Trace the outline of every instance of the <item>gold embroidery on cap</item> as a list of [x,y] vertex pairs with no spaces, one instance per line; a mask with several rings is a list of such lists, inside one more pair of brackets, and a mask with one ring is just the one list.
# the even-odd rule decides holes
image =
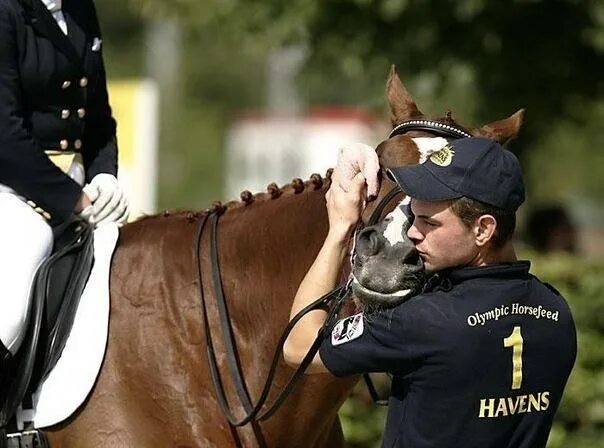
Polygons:
[[453,148],[448,144],[438,151],[430,155],[429,159],[435,164],[441,166],[446,166],[450,165],[453,159],[455,152]]

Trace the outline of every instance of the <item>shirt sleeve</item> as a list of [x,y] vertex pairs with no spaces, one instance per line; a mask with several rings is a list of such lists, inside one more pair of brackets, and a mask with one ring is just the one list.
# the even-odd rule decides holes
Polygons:
[[0,183],[8,186],[27,199],[32,201],[51,214],[54,219],[63,219],[71,214],[81,194],[81,187],[53,164],[45,154],[39,144],[27,130],[24,123],[24,111],[20,83],[18,62],[18,47],[16,37],[16,15],[5,2],[0,2]]
[[341,376],[377,372],[386,372],[394,374],[402,374],[413,369],[418,362],[436,356],[448,342],[451,328],[451,312],[447,311],[450,301],[449,296],[443,292],[419,294],[393,308],[365,314],[358,314],[337,322],[330,332],[326,334],[320,349],[320,357],[327,369],[336,376]]
[[327,369],[336,376],[342,376],[374,372],[392,372],[398,370],[409,354],[405,344],[404,324],[400,307],[396,308],[372,313],[368,315],[361,313],[341,320],[334,325],[331,331],[327,332],[320,348],[320,356]]

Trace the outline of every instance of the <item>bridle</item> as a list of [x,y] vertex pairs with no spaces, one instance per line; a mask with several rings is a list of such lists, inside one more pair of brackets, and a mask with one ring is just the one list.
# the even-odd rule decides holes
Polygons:
[[456,126],[442,123],[437,121],[420,119],[406,121],[394,127],[390,133],[388,138],[403,134],[410,131],[424,131],[429,132],[441,137],[448,137],[456,139],[472,137],[472,135]]
[[[243,426],[254,421],[264,421],[271,417],[281,405],[305,371],[318,351],[326,332],[332,328],[343,304],[348,297],[351,285],[351,278],[345,284],[331,291],[307,306],[291,319],[285,328],[277,344],[267,376],[259,398],[254,405],[245,384],[237,352],[222,283],[218,255],[217,226],[222,210],[207,211],[202,217],[195,237],[196,260],[207,355],[211,378],[219,405],[228,422],[234,427]],[[327,309],[327,317],[310,349],[278,395],[266,410],[260,412],[266,403],[286,339],[298,321],[309,312],[318,308]],[[201,242],[207,224],[210,224],[210,260],[212,271],[212,278],[223,341],[226,351],[229,372],[245,414],[242,418],[238,419],[230,409],[219,370],[210,329],[210,325],[204,291],[201,258],[200,254]],[[430,120],[410,120],[397,125],[390,134],[389,138],[411,131],[426,131],[439,136],[453,138],[471,137],[471,135],[459,128]],[[367,223],[367,226],[377,224],[386,206],[403,191],[397,185],[383,197],[373,211]],[[374,400],[380,404],[385,403],[377,399],[377,394],[369,377],[365,374],[365,381]]]

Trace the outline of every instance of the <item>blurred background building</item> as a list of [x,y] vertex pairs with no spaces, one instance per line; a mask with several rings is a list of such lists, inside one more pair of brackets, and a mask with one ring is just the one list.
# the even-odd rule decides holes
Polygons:
[[276,182],[279,186],[289,182],[296,177],[307,179],[314,173],[323,174],[337,163],[338,149],[350,142],[365,142],[376,146],[381,140],[379,130],[383,130],[382,123],[367,112],[359,109],[331,107],[311,110],[304,114],[290,115],[280,114],[250,114],[236,118],[228,129],[225,148],[225,185],[224,196],[228,198],[237,198],[240,192],[246,189],[253,192],[263,191],[270,182]]

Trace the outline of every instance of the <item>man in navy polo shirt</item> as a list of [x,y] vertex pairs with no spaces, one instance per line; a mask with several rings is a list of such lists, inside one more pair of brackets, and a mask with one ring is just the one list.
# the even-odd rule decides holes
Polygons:
[[[569,307],[561,295],[529,273],[530,262],[517,260],[512,241],[516,210],[524,200],[524,186],[520,167],[514,155],[492,140],[484,138],[464,138],[450,143],[423,164],[394,168],[388,173],[411,198],[412,223],[408,224],[407,237],[412,240],[431,278],[423,292],[389,309],[353,316],[338,322],[322,343],[320,351],[309,368],[309,372],[330,372],[337,376],[374,372],[390,372],[393,376],[388,416],[383,439],[383,447],[513,447],[532,448],[545,446],[555,413],[576,357],[576,331]],[[292,315],[336,285],[347,250],[348,241],[360,216],[366,188],[365,177],[359,171],[346,191],[334,181],[326,197],[330,224],[329,233],[316,259],[299,288],[292,309]],[[302,319],[287,341],[284,358],[292,366],[300,363],[325,320],[326,312],[318,309]]]

